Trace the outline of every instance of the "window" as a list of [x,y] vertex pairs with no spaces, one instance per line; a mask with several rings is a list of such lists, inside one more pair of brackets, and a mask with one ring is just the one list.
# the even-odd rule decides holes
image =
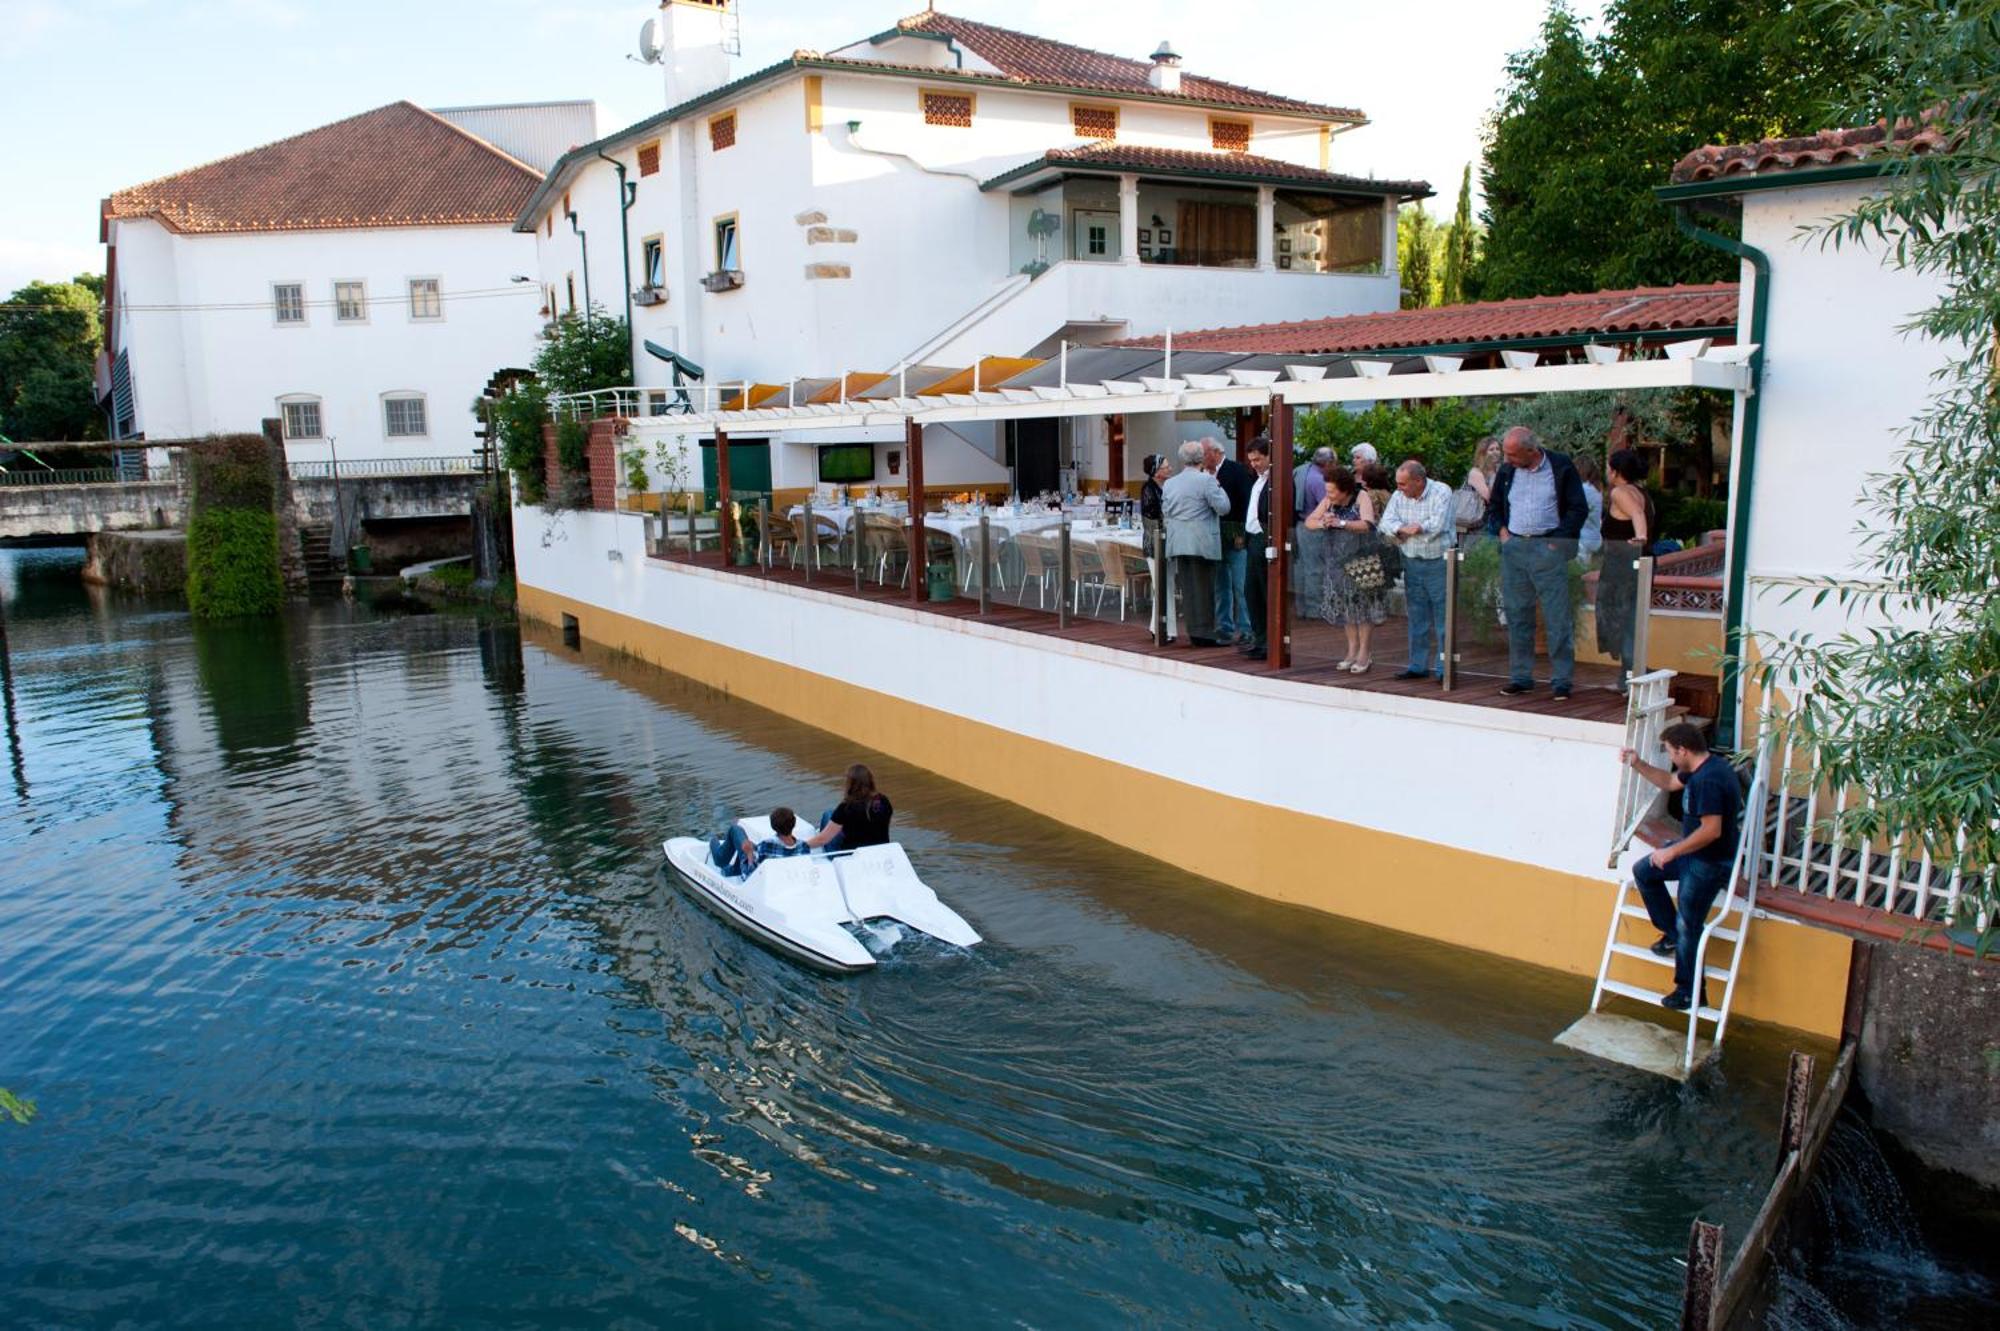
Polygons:
[[547,237],[552,238],[553,234],[553,226],[554,214],[552,210],[545,215],[545,233]]
[[708,123],[709,134],[712,151],[720,151],[735,146],[737,135],[737,118],[734,110],[712,117]]
[[300,397],[280,402],[284,437],[288,440],[304,440],[319,439],[323,437],[321,402],[316,398]]
[[364,282],[356,281],[342,281],[334,283],[334,296],[337,321],[345,322],[365,321],[367,316]]
[[276,323],[282,325],[303,325],[306,321],[306,309],[303,294],[303,285],[299,283],[273,283],[274,318]]
[[649,288],[661,288],[665,286],[664,273],[664,246],[662,237],[652,237],[642,240],[642,284]]
[[567,311],[570,315],[574,315],[577,309],[576,286],[575,273],[566,273]]
[[969,93],[923,90],[920,95],[924,122],[929,125],[953,127],[971,127],[975,108],[974,97]]
[[660,168],[660,155],[661,145],[657,140],[640,146],[637,151],[637,161],[639,174],[643,177],[657,174]]
[[414,278],[409,281],[410,319],[422,321],[443,319],[441,299],[440,280],[435,278]]
[[425,399],[419,395],[385,397],[385,431],[388,437],[414,437],[427,435]]
[[1117,136],[1119,114],[1117,108],[1092,106],[1072,105],[1071,112],[1073,133],[1080,138],[1100,140],[1115,140]]
[[1218,150],[1242,153],[1247,153],[1250,147],[1251,127],[1249,122],[1211,118],[1210,123],[1211,146]]
[[715,220],[714,227],[716,266],[719,271],[739,270],[741,266],[737,216],[732,214]]

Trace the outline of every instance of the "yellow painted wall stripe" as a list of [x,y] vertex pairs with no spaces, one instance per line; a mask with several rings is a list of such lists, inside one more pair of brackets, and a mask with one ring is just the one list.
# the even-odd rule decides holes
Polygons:
[[[518,588],[518,612],[551,625],[572,614],[583,637],[914,764],[1138,852],[1252,894],[1573,974],[1595,976],[1614,890],[1603,882],[1231,797],[733,649],[524,584]],[[1751,929],[1751,950],[1739,977],[1734,1013],[1828,1037],[1838,1034],[1851,948],[1844,936],[1785,922],[1759,920]],[[1615,975],[1658,989],[1664,970],[1621,958]],[[1508,817],[1498,805],[1478,816]],[[1200,819],[1173,814],[1200,808]]]

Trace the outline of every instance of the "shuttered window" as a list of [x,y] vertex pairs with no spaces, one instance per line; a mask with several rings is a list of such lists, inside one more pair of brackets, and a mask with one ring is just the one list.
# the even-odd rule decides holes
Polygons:
[[640,146],[637,152],[637,160],[639,173],[642,177],[657,174],[660,168],[660,144],[656,141]]
[[306,316],[302,283],[277,283],[273,288],[275,322],[279,324],[302,324],[306,322]]
[[971,127],[975,108],[973,95],[964,93],[926,90],[921,93],[924,122],[929,125],[952,127]]
[[1242,153],[1248,153],[1250,145],[1251,126],[1248,122],[1232,120],[1212,119],[1210,125],[1212,147],[1218,150]]
[[719,151],[735,146],[737,134],[737,120],[736,113],[732,111],[711,118],[709,122],[709,133],[712,151]]

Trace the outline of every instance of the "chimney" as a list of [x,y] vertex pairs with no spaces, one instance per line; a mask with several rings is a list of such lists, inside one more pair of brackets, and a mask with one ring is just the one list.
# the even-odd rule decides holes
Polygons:
[[1153,88],[1168,93],[1179,93],[1181,86],[1181,58],[1172,48],[1169,42],[1163,39],[1151,57],[1153,63],[1147,79]]

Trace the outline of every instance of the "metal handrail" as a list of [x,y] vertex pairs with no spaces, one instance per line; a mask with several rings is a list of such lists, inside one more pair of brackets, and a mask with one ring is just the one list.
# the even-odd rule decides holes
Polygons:
[[[1670,683],[1678,674],[1670,668],[1633,676],[1629,681],[1624,745],[1645,760],[1658,766],[1661,755],[1660,734],[1665,726],[1665,715],[1672,705]],[[1663,796],[1632,768],[1621,766],[1614,817],[1614,833],[1606,867],[1615,867],[1621,854]]]
[[35,470],[22,471],[0,470],[0,487],[74,486],[79,485],[155,483],[174,480],[175,472],[171,466],[155,466],[142,469],[103,468]]
[[435,457],[342,459],[338,461],[297,461],[288,463],[288,472],[295,479],[321,479],[475,473],[484,470],[482,459],[476,453]]

